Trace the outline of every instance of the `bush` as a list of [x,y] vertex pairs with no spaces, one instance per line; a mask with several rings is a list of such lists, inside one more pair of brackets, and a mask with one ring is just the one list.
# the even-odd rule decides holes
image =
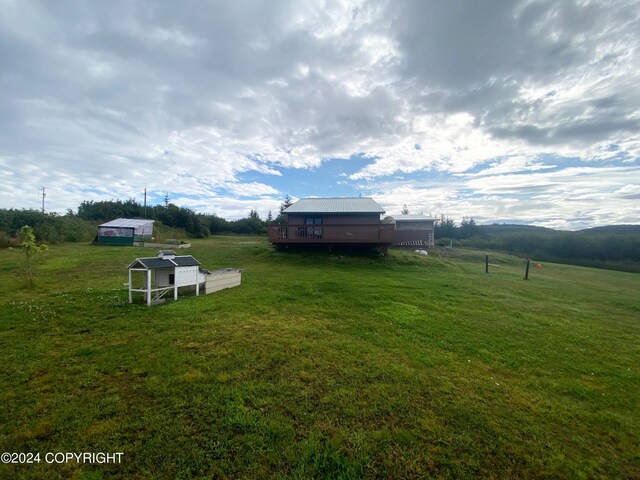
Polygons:
[[0,232],[0,248],[16,247],[19,245],[19,241],[17,237],[13,236],[10,235],[4,232]]
[[97,232],[96,226],[73,215],[60,216],[54,213],[45,213],[35,210],[29,210],[1,209],[0,214],[0,231],[4,235],[0,240],[0,246],[11,246],[14,242],[10,240],[16,237],[19,230],[26,225],[31,225],[36,241],[52,244],[64,242],[72,242],[91,241],[95,236]]

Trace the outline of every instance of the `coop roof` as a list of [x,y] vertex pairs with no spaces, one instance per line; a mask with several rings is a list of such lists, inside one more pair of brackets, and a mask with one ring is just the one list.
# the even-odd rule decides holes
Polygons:
[[105,223],[100,225],[100,227],[125,228],[137,228],[154,223],[154,220],[140,219],[132,219],[120,218]]
[[176,267],[199,266],[200,262],[190,255],[184,256],[176,256],[172,258],[151,257],[137,258],[127,268],[141,268],[152,270],[152,269],[171,268]]
[[328,213],[340,214],[353,213],[376,213],[381,214],[385,213],[384,209],[376,202],[372,198],[364,197],[338,197],[334,198],[303,198],[284,210],[285,214]]

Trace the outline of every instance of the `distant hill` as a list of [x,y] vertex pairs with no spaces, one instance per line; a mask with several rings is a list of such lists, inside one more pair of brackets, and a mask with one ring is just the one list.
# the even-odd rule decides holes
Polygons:
[[623,234],[640,235],[640,225],[613,225],[609,226],[596,227],[580,230],[579,232],[594,234]]
[[553,234],[561,232],[550,228],[530,225],[512,224],[492,224],[490,225],[485,225],[479,226],[484,233],[490,235],[498,235],[510,233],[530,233]]
[[640,272],[640,225],[615,225],[585,229],[577,231],[566,231],[528,225],[508,224],[481,225],[479,235],[465,239],[458,240],[458,245],[489,250],[503,251],[520,256],[539,260],[629,271]]
[[[511,233],[552,234],[567,233],[568,231],[530,225],[512,224],[493,224],[489,225],[483,225],[480,227],[485,234],[492,235],[497,235]],[[572,233],[586,233],[596,235],[610,235],[614,234],[623,235],[640,235],[640,225],[628,225],[622,224],[620,225],[614,225],[595,227],[579,230]]]

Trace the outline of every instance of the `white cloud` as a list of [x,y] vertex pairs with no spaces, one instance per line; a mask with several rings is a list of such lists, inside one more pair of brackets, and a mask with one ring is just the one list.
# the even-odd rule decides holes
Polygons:
[[[230,202],[219,202],[221,215],[234,216],[248,207],[246,203],[283,195],[268,179],[281,179],[284,169],[316,169],[321,183],[323,161],[332,158],[369,158],[369,164],[349,174],[350,184],[365,189],[401,172],[410,184],[415,174],[427,171],[460,174],[468,189],[486,196],[485,214],[501,214],[505,205],[489,208],[493,193],[481,177],[499,177],[502,191],[524,192],[505,174],[543,171],[572,159],[591,162],[607,178],[609,165],[636,167],[640,155],[639,30],[640,12],[636,2],[517,1],[494,2],[324,1],[311,4],[287,1],[257,2],[249,1],[177,7],[171,2],[95,2],[64,4],[53,2],[5,2],[0,5],[0,149],[0,207],[37,207],[37,189],[46,184],[50,209],[75,208],[83,199],[140,197],[142,190],[167,191],[193,205],[207,205],[208,199],[230,194]],[[557,220],[564,196],[525,210],[522,201],[509,210],[526,218]],[[474,208],[477,203],[442,191],[436,205]],[[611,221],[623,219],[617,212],[586,203],[580,207],[601,221],[611,212]],[[588,188],[607,196],[609,192],[594,170]],[[243,186],[245,174],[264,176]],[[397,207],[396,193],[381,191]],[[580,175],[568,175],[566,182],[582,182]]]
[[235,195],[241,197],[252,197],[268,195],[277,195],[279,192],[271,186],[260,183],[255,182],[251,183],[236,183],[226,184],[225,188]]
[[377,188],[376,197],[391,215],[400,213],[402,206],[406,203],[411,212],[439,215],[444,214],[460,221],[463,216],[474,216],[479,222],[506,221],[521,221],[553,228],[573,229],[617,223],[640,223],[640,212],[636,206],[640,195],[640,167],[572,167],[554,171],[539,171],[516,174],[506,173],[495,173],[489,176],[451,176],[437,181],[396,184],[392,182],[381,183]]
[[519,155],[515,155],[504,158],[498,158],[488,164],[488,168],[481,169],[478,173],[470,174],[460,174],[463,176],[488,176],[512,173],[516,173],[529,172],[554,168],[557,166],[555,165],[548,165],[534,158]]

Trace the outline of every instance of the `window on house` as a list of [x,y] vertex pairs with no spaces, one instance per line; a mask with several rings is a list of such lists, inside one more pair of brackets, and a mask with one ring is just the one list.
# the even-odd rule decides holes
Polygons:
[[305,225],[309,225],[306,228],[306,237],[310,239],[322,239],[322,227],[320,226],[322,223],[322,217],[305,217]]

